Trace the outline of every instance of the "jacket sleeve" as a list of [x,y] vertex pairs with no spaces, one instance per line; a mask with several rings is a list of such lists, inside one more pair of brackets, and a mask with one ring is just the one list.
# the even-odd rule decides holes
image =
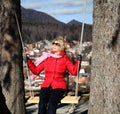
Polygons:
[[37,67],[32,61],[32,60],[29,59],[27,63],[28,67],[33,74],[38,75],[39,75],[39,74],[44,68],[44,62],[40,63]]
[[68,57],[68,59],[66,63],[67,69],[71,75],[75,75],[76,76],[79,69],[78,68],[79,61],[77,59],[74,65],[73,63],[72,63]]

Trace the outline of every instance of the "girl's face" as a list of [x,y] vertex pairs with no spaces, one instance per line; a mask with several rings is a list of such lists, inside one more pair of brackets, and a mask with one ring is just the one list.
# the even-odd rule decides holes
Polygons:
[[51,50],[57,54],[60,54],[62,50],[62,49],[59,42],[55,41],[52,43],[52,45]]

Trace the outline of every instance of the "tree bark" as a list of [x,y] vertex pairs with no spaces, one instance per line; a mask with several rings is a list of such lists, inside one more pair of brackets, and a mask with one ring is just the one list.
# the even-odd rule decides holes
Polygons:
[[4,94],[3,96],[1,85],[0,86],[0,114],[11,114],[11,113],[8,108],[6,104]]
[[93,21],[93,45],[92,49],[93,53],[92,60],[92,72],[90,90],[90,94],[89,109],[88,113],[91,114],[120,114],[120,0],[94,0],[94,4]]
[[[21,17],[20,16],[20,0],[0,0],[0,83],[2,87],[3,94],[6,100],[6,103],[8,108],[12,114],[25,114],[24,89],[24,79],[23,72],[22,55],[22,47],[20,37],[18,30],[17,22],[15,15],[16,13],[19,24],[21,24],[20,21]],[[4,114],[6,114],[5,112]]]

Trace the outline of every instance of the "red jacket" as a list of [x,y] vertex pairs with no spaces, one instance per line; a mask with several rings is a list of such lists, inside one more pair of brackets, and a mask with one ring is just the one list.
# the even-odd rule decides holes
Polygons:
[[66,86],[65,75],[64,75],[66,70],[68,70],[68,72],[72,75],[77,75],[78,65],[78,61],[77,59],[75,64],[74,64],[71,62],[69,57],[65,55],[65,52],[62,52],[60,55],[63,57],[59,58],[50,57],[45,60],[37,66],[35,66],[35,64],[30,60],[29,59],[27,63],[29,68],[33,74],[38,75],[39,75],[40,72],[44,70],[45,72],[45,76],[43,84],[41,86],[42,88],[46,88],[50,86],[51,84],[52,89],[56,89],[60,88],[62,89],[66,89]]

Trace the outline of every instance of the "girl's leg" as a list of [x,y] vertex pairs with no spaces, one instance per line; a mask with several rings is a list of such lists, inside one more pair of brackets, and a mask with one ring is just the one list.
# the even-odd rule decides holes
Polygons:
[[50,88],[41,88],[40,93],[40,99],[38,107],[38,114],[46,114],[47,106],[47,104],[49,100],[50,92]]
[[61,89],[55,89],[51,91],[51,93],[49,102],[48,107],[47,114],[56,114],[56,112],[57,106],[61,99],[62,99],[65,92],[65,90]]

